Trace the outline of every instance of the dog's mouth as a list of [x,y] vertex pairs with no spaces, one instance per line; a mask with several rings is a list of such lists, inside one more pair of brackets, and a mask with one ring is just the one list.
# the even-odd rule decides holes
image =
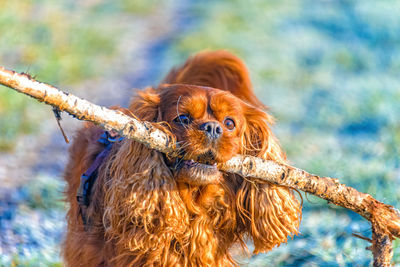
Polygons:
[[213,159],[214,157],[212,153],[208,152],[209,153],[198,155],[200,156],[195,157],[205,163],[200,163],[193,160],[188,160],[176,159],[173,168],[172,167],[175,177],[178,181],[183,181],[192,184],[200,185],[204,184],[215,183],[219,181],[223,174],[218,170],[217,166],[217,162]]

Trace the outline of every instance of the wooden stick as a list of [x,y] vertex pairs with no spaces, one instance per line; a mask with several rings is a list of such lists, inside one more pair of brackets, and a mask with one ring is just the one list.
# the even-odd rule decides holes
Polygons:
[[374,260],[373,265],[375,267],[380,267],[382,266],[387,267],[392,266],[391,261],[391,260],[393,256],[393,248],[390,236],[380,229],[380,227],[376,224],[372,224],[372,246],[371,248],[373,255]]
[[90,121],[99,125],[108,130],[115,130],[121,135],[142,143],[153,149],[157,150],[164,153],[172,154],[176,151],[175,138],[160,129],[160,128],[148,122],[142,122],[126,115],[121,112],[96,105],[68,93],[61,91],[54,86],[36,81],[27,74],[22,74],[0,67],[0,83],[17,91],[32,97],[40,101],[53,106],[60,110],[68,113],[80,120]]
[[[368,194],[362,193],[341,183],[337,179],[317,176],[297,168],[251,156],[238,155],[218,166],[220,170],[238,174],[243,176],[297,189],[317,196],[329,202],[346,208],[358,213],[371,222],[373,228],[372,245],[375,266],[385,266],[390,263],[392,256],[391,239],[400,237],[400,212],[392,206],[381,203]],[[20,74],[0,67],[0,83],[17,91],[28,95],[40,101],[53,106],[74,116],[79,119],[93,122],[101,126],[108,131],[112,130],[117,131],[120,135],[134,140],[173,157],[178,156],[178,148],[175,142],[175,137],[158,125],[131,117],[120,112],[96,105],[70,94],[61,91],[50,85],[36,81],[26,74]]]

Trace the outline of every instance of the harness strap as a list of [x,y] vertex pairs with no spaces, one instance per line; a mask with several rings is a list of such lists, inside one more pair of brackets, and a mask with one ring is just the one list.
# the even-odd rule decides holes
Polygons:
[[88,224],[87,219],[87,210],[90,204],[90,200],[91,192],[93,186],[97,178],[98,174],[98,170],[100,166],[108,155],[114,143],[120,141],[125,138],[118,136],[112,138],[108,132],[104,132],[97,141],[105,146],[103,150],[97,155],[94,161],[86,171],[82,175],[80,181],[80,185],[77,192],[77,201],[80,208],[80,212],[84,225]]

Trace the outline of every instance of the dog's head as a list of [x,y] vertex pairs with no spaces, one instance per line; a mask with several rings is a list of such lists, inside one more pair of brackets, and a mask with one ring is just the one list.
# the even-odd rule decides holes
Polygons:
[[[225,162],[237,154],[250,155],[281,162],[285,162],[285,156],[269,127],[273,121],[272,117],[263,111],[265,107],[253,92],[246,68],[240,60],[229,53],[221,51],[201,53],[187,60],[183,66],[171,70],[161,86],[140,91],[128,109],[142,120],[156,122],[160,125],[168,124],[169,130],[175,135],[182,153],[180,157],[174,159],[132,140],[125,139],[103,174],[108,180],[105,196],[106,210],[103,218],[108,222],[107,233],[115,238],[125,251],[129,243],[129,256],[137,250],[146,260],[165,258],[164,265],[172,265],[175,260],[185,261],[177,265],[206,265],[225,266],[222,261],[230,257],[228,251],[233,242],[245,243],[245,238],[249,237],[254,241],[255,252],[265,252],[287,241],[287,237],[297,233],[302,208],[290,189],[254,179],[250,181],[236,174],[220,172],[215,164]],[[122,243],[121,236],[126,237]]]
[[168,123],[173,134],[175,135],[183,156],[194,159],[195,160],[168,159],[166,163],[173,169],[176,179],[198,185],[218,182],[222,174],[217,168],[217,164],[225,162],[238,153],[258,155],[260,151],[268,151],[270,134],[268,123],[272,123],[272,118],[265,112],[243,101],[229,92],[209,87],[176,84],[178,85],[166,85],[156,90],[152,89],[140,93],[141,100],[130,110],[137,110],[142,119],[156,121],[164,121]]

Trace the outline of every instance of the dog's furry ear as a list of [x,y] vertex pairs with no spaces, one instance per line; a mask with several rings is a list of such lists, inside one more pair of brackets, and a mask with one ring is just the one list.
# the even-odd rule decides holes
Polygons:
[[[255,248],[254,253],[266,252],[286,241],[288,237],[297,234],[301,216],[301,206],[290,188],[279,186],[269,183],[250,182],[244,178],[242,184],[237,193],[237,205],[240,218],[253,240]],[[242,137],[243,149],[242,154],[252,155],[266,159],[284,163],[286,158],[277,140],[268,126],[273,123],[273,117],[261,110],[252,106],[246,105],[244,108],[244,114],[247,122]]]
[[254,244],[254,253],[267,252],[283,243],[287,242],[288,238],[298,234],[298,230],[301,219],[301,205],[294,195],[291,189],[269,183],[260,183],[243,180],[241,187],[237,192],[237,206],[240,220],[247,230]]
[[256,156],[266,159],[270,160],[274,160],[279,162],[283,162],[287,159],[281,148],[278,141],[272,132],[269,126],[274,123],[274,119],[272,116],[260,109],[243,103],[243,110],[246,121],[242,136],[242,149],[241,154],[244,154]]
[[[99,178],[104,180],[104,213],[103,220],[106,236],[116,242],[115,249],[120,256],[113,262],[117,266],[142,266],[146,263],[152,266],[160,262],[162,266],[176,265],[183,256],[183,248],[176,248],[176,244],[185,244],[188,233],[189,218],[184,205],[180,197],[173,177],[169,169],[165,164],[161,153],[148,148],[141,144],[132,140],[124,140],[124,142],[102,172],[104,176]],[[171,255],[162,259],[161,255]],[[160,247],[160,243],[165,245]]]
[[133,114],[139,117],[140,119],[153,122],[160,121],[161,114],[159,109],[160,99],[159,90],[158,90],[151,87],[139,92],[131,101],[129,108],[129,110],[133,112]]

